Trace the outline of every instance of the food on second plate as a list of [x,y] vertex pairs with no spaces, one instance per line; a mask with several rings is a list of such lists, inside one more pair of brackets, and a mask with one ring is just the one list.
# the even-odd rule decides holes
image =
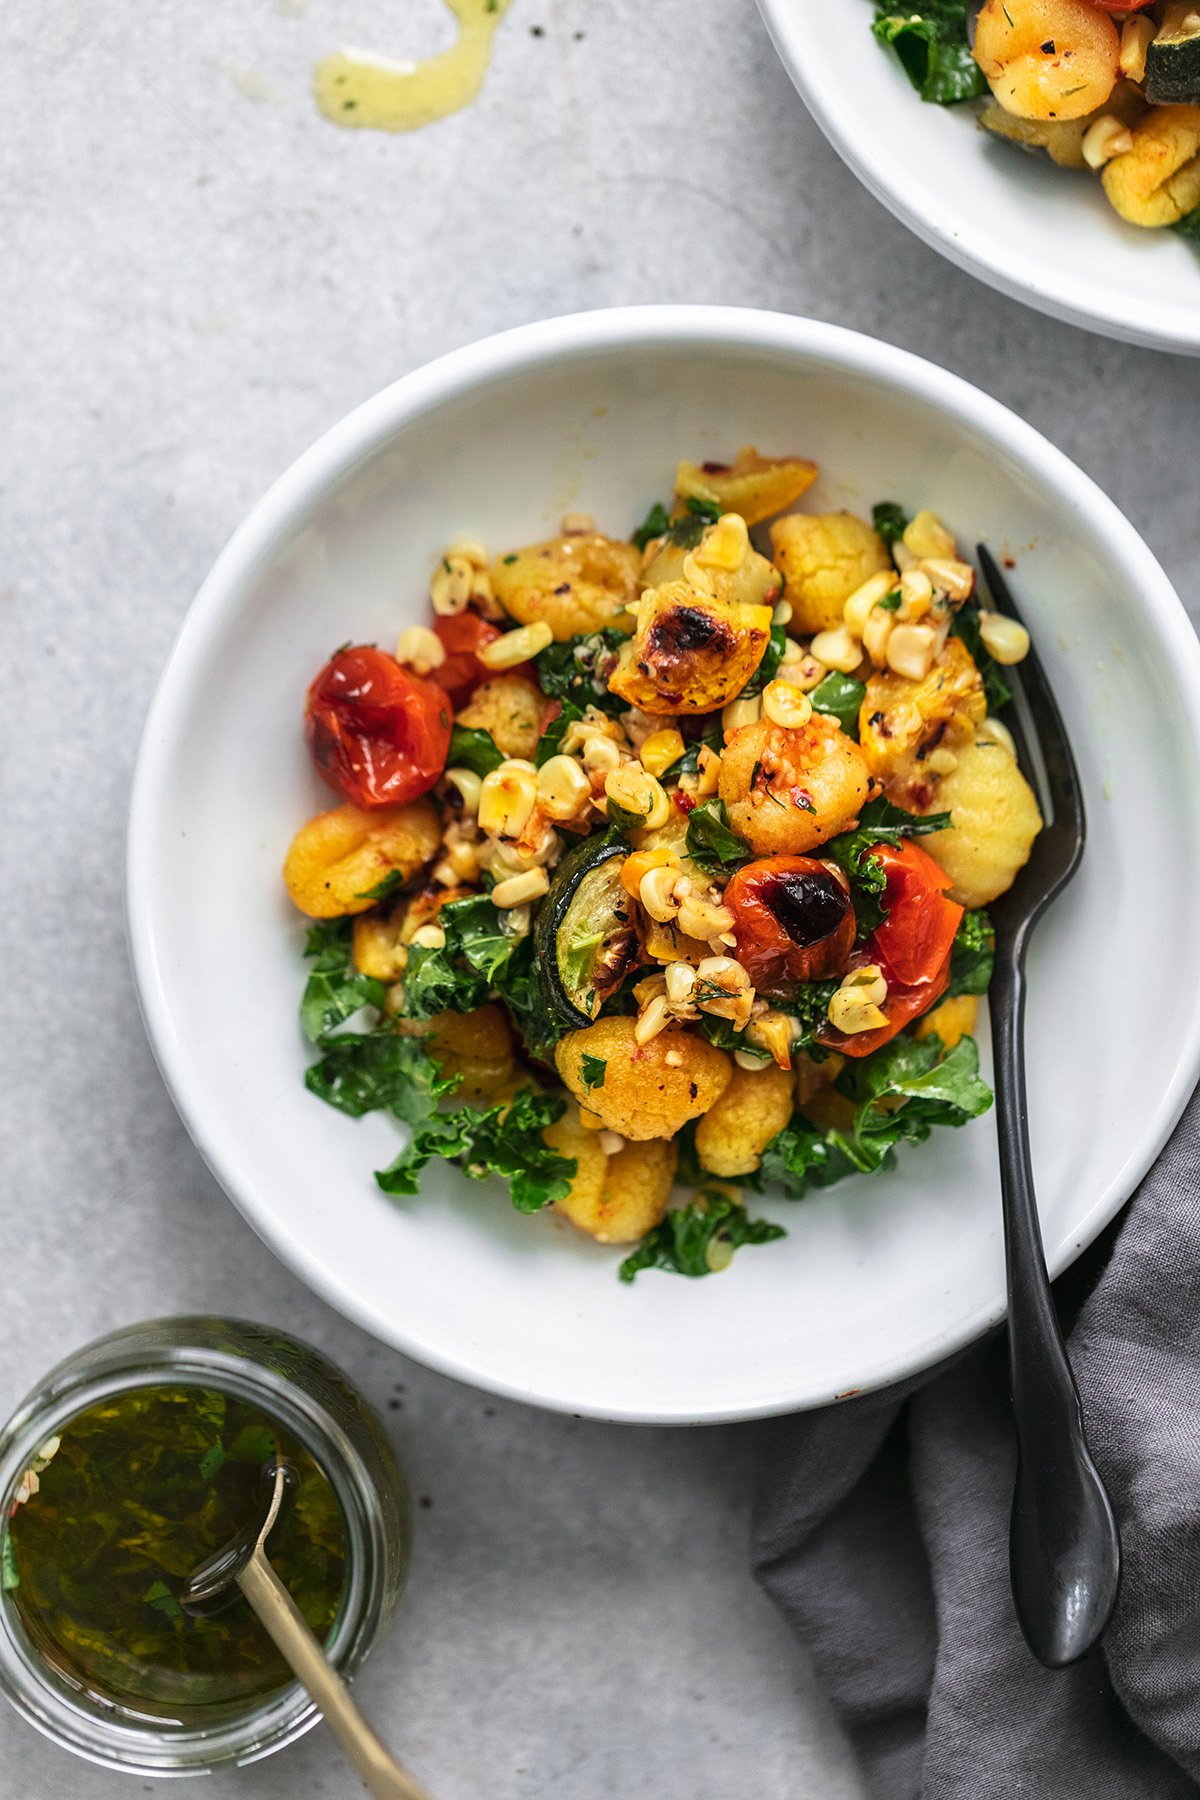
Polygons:
[[818,475],[811,461],[745,450],[731,464],[681,463],[670,508],[658,504],[629,540],[608,538],[590,517],[570,515],[551,539],[491,555],[471,539],[450,544],[431,576],[432,623],[406,626],[393,651],[357,644],[337,650],[310,687],[305,726],[314,763],[340,802],[301,827],[285,859],[284,882],[311,927],[301,1024],[320,1056],[306,1074],[309,1090],[353,1117],[382,1108],[409,1124],[412,1141],[376,1179],[389,1195],[413,1195],[432,1157],[506,1178],[519,1211],[551,1210],[602,1244],[636,1245],[619,1270],[625,1280],[652,1266],[698,1276],[726,1266],[736,1248],[784,1235],[746,1210],[745,1189],[799,1196],[848,1175],[889,1169],[895,1148],[975,1117],[990,1105],[971,1031],[990,976],[992,936],[986,911],[1025,863],[1042,820],[998,712],[1008,697],[1003,670],[1029,649],[1023,627],[977,604],[974,571],[939,518],[881,503],[871,517],[794,509]]
[[1171,228],[1200,240],[1200,8],[1189,0],[1153,0],[1142,6],[1112,5],[1106,0],[983,0],[970,38],[970,0],[939,0],[908,13],[876,0],[874,34],[896,51],[909,78],[925,100],[947,105],[983,97],[980,124],[989,132],[1067,168],[1099,174],[1108,200],[1126,222],[1151,229]]

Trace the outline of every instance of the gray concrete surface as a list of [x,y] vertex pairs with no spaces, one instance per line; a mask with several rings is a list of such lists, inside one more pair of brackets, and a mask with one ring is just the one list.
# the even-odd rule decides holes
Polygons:
[[[313,59],[346,40],[401,55],[431,49],[446,36],[439,0],[234,0],[189,7],[172,0],[9,0],[0,17],[6,99],[0,123],[0,585],[3,1015],[0,1409],[7,1410],[49,1362],[90,1335],[137,1316],[208,1307],[287,1324],[329,1350],[381,1406],[421,1502],[413,1581],[396,1630],[362,1676],[363,1698],[441,1799],[852,1800],[860,1785],[797,1652],[745,1568],[749,1431],[644,1432],[550,1418],[461,1389],[374,1344],[304,1291],[256,1240],[204,1172],[161,1086],[144,1041],[127,968],[122,921],[123,828],[131,769],[150,690],[190,597],[225,538],[273,476],[346,408],[423,359],[505,325],[585,306],[676,299],[767,305],[845,322],[933,357],[999,395],[1059,443],[1119,499],[1194,606],[1200,566],[1193,471],[1200,365],[1120,347],[1050,323],[989,292],[918,244],[858,187],[820,137],[778,67],[751,0],[514,0],[483,99],[467,113],[408,139],[338,132],[317,116],[306,91]],[[0,1717],[0,1794],[50,1800],[163,1789],[82,1769],[7,1715]],[[359,1791],[320,1733],[273,1762],[208,1784],[220,1796],[350,1796]]]

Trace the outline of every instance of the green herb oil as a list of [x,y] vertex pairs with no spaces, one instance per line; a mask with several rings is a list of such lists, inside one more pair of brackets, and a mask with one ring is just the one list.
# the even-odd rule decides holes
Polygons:
[[70,1683],[129,1710],[188,1720],[198,1711],[241,1709],[292,1682],[291,1673],[240,1594],[211,1618],[193,1619],[181,1611],[178,1595],[194,1567],[233,1538],[262,1505],[261,1471],[279,1452],[299,1475],[298,1486],[269,1542],[271,1560],[316,1636],[324,1640],[337,1614],[346,1576],[344,1523],[331,1484],[313,1458],[277,1420],[242,1400],[210,1389],[153,1387],[126,1392],[70,1420],[45,1464],[25,1479],[29,1497],[15,1508],[3,1540],[4,1586],[34,1647]]

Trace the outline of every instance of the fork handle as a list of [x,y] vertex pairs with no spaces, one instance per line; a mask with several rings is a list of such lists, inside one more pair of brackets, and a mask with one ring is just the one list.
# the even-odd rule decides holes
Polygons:
[[1010,1536],[1010,1571],[1016,1611],[1030,1648],[1047,1666],[1060,1667],[1077,1660],[1099,1640],[1115,1604],[1120,1572],[1120,1546],[1111,1506],[1086,1444],[1078,1393],[1058,1322],[1045,1261],[1030,1154],[1024,1047],[1026,929],[1007,941],[998,937],[995,969],[988,997],[992,1031],[1006,1255],[1010,1381],[1018,1457]]

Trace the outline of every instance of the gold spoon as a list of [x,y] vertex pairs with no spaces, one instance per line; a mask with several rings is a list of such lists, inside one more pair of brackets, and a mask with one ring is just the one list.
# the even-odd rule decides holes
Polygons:
[[269,1482],[264,1513],[252,1519],[242,1533],[191,1572],[179,1597],[183,1611],[201,1617],[228,1602],[235,1587],[240,1590],[333,1732],[347,1758],[375,1800],[431,1800],[427,1792],[396,1761],[351,1698],[348,1686],[334,1669],[266,1555],[266,1544],[296,1477],[288,1465],[279,1458],[264,1471]]

